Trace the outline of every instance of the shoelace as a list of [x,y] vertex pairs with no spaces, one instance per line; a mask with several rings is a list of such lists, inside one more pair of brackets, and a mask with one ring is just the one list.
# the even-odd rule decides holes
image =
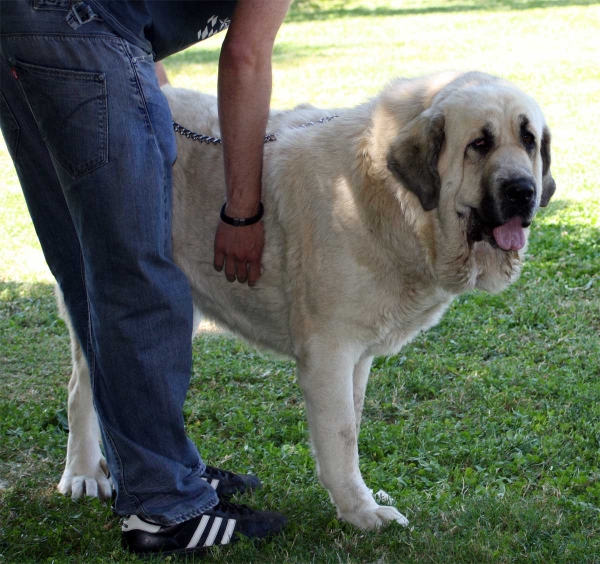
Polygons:
[[205,473],[212,477],[217,477],[222,480],[225,479],[231,480],[234,479],[238,480],[240,479],[235,473],[217,468],[207,465],[206,464]]

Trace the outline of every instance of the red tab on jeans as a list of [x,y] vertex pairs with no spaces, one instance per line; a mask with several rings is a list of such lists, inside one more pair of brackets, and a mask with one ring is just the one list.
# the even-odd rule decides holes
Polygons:
[[15,67],[11,68],[11,71],[14,78],[18,80],[19,77],[17,72],[15,68],[13,68]]

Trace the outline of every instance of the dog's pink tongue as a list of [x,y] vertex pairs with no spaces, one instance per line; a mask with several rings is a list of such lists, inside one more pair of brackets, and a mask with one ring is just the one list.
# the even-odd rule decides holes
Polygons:
[[493,236],[498,246],[505,251],[512,250],[520,250],[525,244],[525,234],[522,225],[522,220],[520,217],[516,217],[504,224],[493,229]]

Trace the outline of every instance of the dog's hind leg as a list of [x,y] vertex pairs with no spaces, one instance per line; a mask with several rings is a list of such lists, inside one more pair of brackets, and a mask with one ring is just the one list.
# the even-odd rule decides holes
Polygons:
[[298,360],[298,380],[304,395],[310,431],[317,464],[319,479],[330,495],[337,508],[339,517],[364,530],[377,529],[393,520],[406,526],[408,520],[394,508],[378,505],[363,480],[359,468],[356,421],[354,404],[353,375],[356,359],[354,351],[341,348],[331,348],[328,338],[315,338],[309,346],[305,355]]
[[202,314],[198,307],[194,304],[193,309],[193,319],[192,340],[194,339],[198,332],[198,330],[200,323],[202,319]]
[[69,431],[66,464],[58,489],[63,495],[70,495],[74,500],[85,496],[109,499],[113,492],[105,459],[100,448],[100,429],[93,403],[90,377],[87,362],[73,328],[60,291],[57,287],[56,294],[60,313],[67,325],[70,335],[73,369],[68,388],[68,413]]
[[366,389],[373,358],[371,355],[360,359],[354,367],[353,376],[353,390],[354,406],[356,433],[357,439],[360,433],[360,427]]

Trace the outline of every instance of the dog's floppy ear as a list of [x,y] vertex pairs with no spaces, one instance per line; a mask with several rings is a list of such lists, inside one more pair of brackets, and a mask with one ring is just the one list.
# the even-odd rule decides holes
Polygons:
[[392,142],[387,157],[388,167],[407,189],[414,193],[419,199],[424,210],[429,211],[437,207],[439,200],[441,185],[439,174],[437,169],[438,159],[444,140],[444,127],[445,121],[442,113],[432,114],[431,110],[426,110],[408,124]]
[[541,143],[542,173],[542,192],[540,204],[541,207],[546,207],[548,204],[556,189],[556,184],[550,172],[551,156],[550,148],[551,142],[551,136],[549,128],[545,125],[543,132]]

